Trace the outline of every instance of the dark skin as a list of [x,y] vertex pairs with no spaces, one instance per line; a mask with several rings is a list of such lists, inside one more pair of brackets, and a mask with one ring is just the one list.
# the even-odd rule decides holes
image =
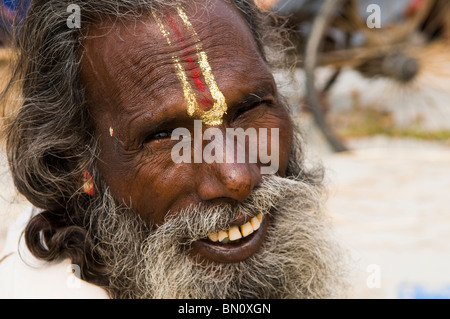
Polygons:
[[[175,72],[173,56],[179,56],[184,67],[188,70],[190,66],[185,58],[188,54],[195,57],[195,37],[185,31],[184,46],[168,44],[153,17],[149,15],[137,23],[117,22],[113,25],[107,21],[90,30],[89,37],[84,44],[85,51],[82,60],[82,80],[85,85],[92,116],[101,151],[98,169],[116,199],[131,204],[134,210],[152,227],[161,225],[168,214],[174,213],[192,204],[213,205],[229,204],[234,205],[246,199],[261,181],[260,163],[174,163],[171,158],[171,150],[177,142],[170,139],[170,132],[177,127],[188,128],[193,136],[194,121],[198,116],[191,117],[187,113],[187,106],[180,81]],[[290,153],[292,137],[292,128],[289,116],[279,100],[277,89],[272,75],[258,50],[249,27],[234,7],[221,1],[215,1],[213,5],[185,7],[185,10],[197,34],[203,49],[207,54],[216,82],[226,99],[228,110],[221,125],[215,126],[225,133],[225,128],[269,128],[279,128],[279,175],[284,177]],[[243,257],[217,258],[209,255],[205,258],[221,262],[240,261]],[[167,14],[183,30],[183,24],[174,11]],[[204,93],[196,91],[199,100],[210,99],[211,95],[206,89]],[[243,223],[242,217],[237,216],[236,224]],[[247,254],[254,254],[255,248]],[[113,137],[109,134],[113,127]]]

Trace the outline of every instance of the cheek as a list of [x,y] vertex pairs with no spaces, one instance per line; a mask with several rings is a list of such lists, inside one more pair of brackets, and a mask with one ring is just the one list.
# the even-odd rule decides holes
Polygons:
[[284,177],[286,173],[287,168],[291,154],[293,135],[293,130],[291,122],[287,121],[283,128],[280,129],[279,142],[279,157],[280,165],[278,173],[280,176]]
[[286,175],[286,170],[289,162],[289,158],[291,154],[293,134],[293,130],[292,125],[288,117],[285,120],[278,123],[278,136],[271,136],[271,144],[269,145],[276,144],[274,147],[279,146],[274,150],[270,150],[275,152],[278,151],[278,174],[283,177]]
[[131,175],[132,179],[130,187],[130,197],[133,202],[133,207],[141,216],[146,221],[156,224],[162,224],[168,211],[177,209],[184,196],[182,195],[188,193],[190,178],[188,178],[188,170],[174,164],[170,162],[160,160],[156,161],[146,159],[140,164],[138,169],[134,170]]
[[193,167],[185,164],[174,164],[170,156],[170,152],[158,152],[153,155],[150,151],[142,150],[144,151],[128,154],[118,152],[103,161],[100,170],[112,194],[116,200],[123,202],[132,207],[149,225],[154,224],[158,225],[162,224],[168,211],[177,210],[186,206],[189,204],[189,194],[191,194],[192,184]]
[[267,133],[267,141],[263,138],[259,139],[267,144],[268,154],[270,154],[271,164],[278,168],[277,173],[284,178],[291,152],[293,136],[293,127],[290,118],[286,112],[282,111],[277,111],[279,112],[268,113],[265,117],[258,120],[260,127],[264,127],[268,128]]

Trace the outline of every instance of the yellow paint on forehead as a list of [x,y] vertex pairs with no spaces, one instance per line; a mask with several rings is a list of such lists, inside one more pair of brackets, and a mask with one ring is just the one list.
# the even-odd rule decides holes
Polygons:
[[[193,116],[198,113],[203,122],[207,125],[213,126],[222,124],[224,114],[226,114],[228,107],[224,96],[218,86],[209,63],[207,55],[201,45],[197,34],[186,14],[180,6],[177,10],[179,16],[188,30],[196,39],[196,51],[198,62],[207,86],[209,90],[214,103],[211,109],[207,111],[202,110],[199,106],[197,97],[190,83],[186,74],[186,71],[182,65],[179,57],[173,56],[172,59],[174,63],[177,76],[181,83],[185,99],[187,103],[187,112],[189,116]],[[161,32],[170,46],[172,45],[170,32],[166,28],[159,18],[153,13],[154,18],[157,22]]]
[[[174,56],[173,55],[172,59],[175,65],[175,70],[178,78],[181,82],[185,100],[187,101],[187,111],[190,116],[194,116],[195,110],[199,108],[197,100],[195,93],[187,79],[186,72],[180,61],[178,57]],[[153,13],[154,18],[157,22],[161,32],[170,46],[172,45],[170,37],[170,32],[167,30],[162,22],[157,15]]]

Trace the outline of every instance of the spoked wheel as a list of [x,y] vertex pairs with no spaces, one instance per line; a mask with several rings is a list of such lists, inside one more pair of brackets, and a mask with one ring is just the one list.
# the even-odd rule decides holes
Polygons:
[[307,42],[305,53],[304,66],[306,77],[306,101],[311,111],[317,125],[323,133],[333,150],[337,152],[342,152],[347,150],[347,148],[338,137],[327,122],[323,111],[324,107],[321,101],[315,85],[316,81],[315,72],[317,65],[318,54],[320,49],[321,42],[326,29],[329,24],[333,14],[340,4],[340,0],[326,0],[322,6],[320,11],[315,19],[312,27],[312,31]]
[[[356,0],[324,0],[320,10],[315,19],[305,47],[303,68],[306,76],[306,102],[313,116],[315,122],[322,132],[334,151],[339,152],[349,149],[327,121],[325,101],[329,90],[337,80],[343,68],[352,68],[368,78],[379,76],[389,78],[400,83],[407,83],[414,79],[419,70],[419,64],[414,55],[415,47],[426,44],[431,33],[435,32],[432,26],[423,27],[433,10],[439,12],[438,4],[448,9],[448,1],[432,0],[403,0],[405,8],[415,8],[400,22],[391,22],[379,29],[368,27],[366,9],[361,7],[361,2]],[[318,68],[324,66],[330,67],[334,70],[324,86],[318,89],[316,74]],[[386,6],[395,2],[384,0]],[[420,35],[419,40],[413,35]],[[383,4],[383,0],[377,2]]]

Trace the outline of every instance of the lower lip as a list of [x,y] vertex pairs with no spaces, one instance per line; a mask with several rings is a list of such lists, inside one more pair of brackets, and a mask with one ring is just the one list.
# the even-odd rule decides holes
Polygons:
[[230,243],[224,244],[218,243],[214,243],[206,239],[197,241],[192,244],[190,253],[196,257],[200,257],[201,260],[212,261],[222,263],[234,263],[242,261],[250,257],[256,253],[262,245],[266,235],[269,221],[266,215],[262,221],[259,229],[247,237],[240,240],[235,243]]

